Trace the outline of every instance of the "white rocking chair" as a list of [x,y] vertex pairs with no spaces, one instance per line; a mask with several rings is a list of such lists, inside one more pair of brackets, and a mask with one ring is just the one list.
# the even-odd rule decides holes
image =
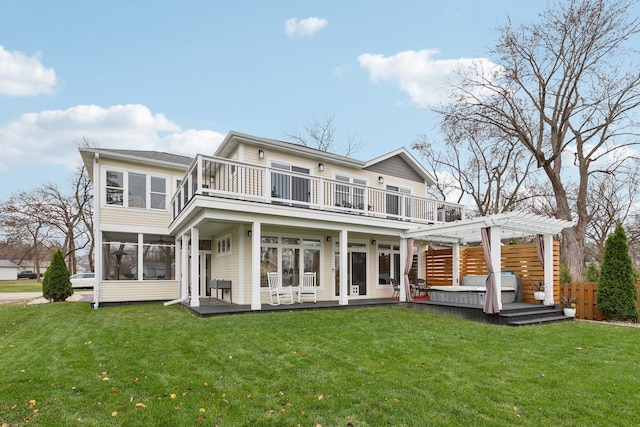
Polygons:
[[269,287],[270,299],[270,305],[276,306],[282,304],[294,304],[292,287],[288,286],[286,290],[283,288],[280,274],[276,272],[268,272],[267,274]]
[[305,272],[303,275],[303,280],[302,284],[299,289],[298,294],[298,302],[301,303],[303,302],[303,298],[308,297],[313,297],[314,305],[317,301],[317,297],[316,290],[317,289],[316,282],[316,272]]

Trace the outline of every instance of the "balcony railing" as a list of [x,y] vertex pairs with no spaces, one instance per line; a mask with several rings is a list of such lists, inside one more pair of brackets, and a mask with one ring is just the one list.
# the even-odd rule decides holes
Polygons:
[[450,222],[463,219],[465,215],[465,208],[461,205],[414,196],[398,191],[384,190],[363,185],[328,179],[315,177],[299,172],[256,166],[220,158],[198,155],[183,178],[179,187],[172,200],[172,212],[174,220],[195,195],[203,195],[274,204],[366,215],[374,217],[427,223]]

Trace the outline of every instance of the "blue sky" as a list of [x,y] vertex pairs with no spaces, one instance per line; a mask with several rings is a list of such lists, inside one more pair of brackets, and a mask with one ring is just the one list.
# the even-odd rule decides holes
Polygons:
[[427,107],[443,99],[439,84],[459,65],[477,57],[490,61],[487,50],[495,44],[497,27],[510,17],[514,23],[536,21],[547,3],[541,0],[518,2],[510,0],[382,1],[94,1],[0,0],[0,179],[0,201],[19,190],[28,190],[48,182],[63,185],[80,161],[76,141],[84,137],[95,140],[100,147],[156,150],[188,155],[211,154],[229,130],[286,141],[286,134],[300,129],[314,118],[334,114],[337,144],[354,135],[363,146],[353,157],[366,161],[402,146],[409,147],[418,134],[427,133],[437,140],[437,121]]

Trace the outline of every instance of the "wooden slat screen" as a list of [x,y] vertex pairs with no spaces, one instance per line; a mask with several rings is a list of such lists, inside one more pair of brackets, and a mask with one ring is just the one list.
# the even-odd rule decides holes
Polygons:
[[[543,270],[538,258],[535,242],[526,244],[506,245],[501,248],[501,262],[503,271],[510,271],[514,274],[521,277],[523,285],[524,302],[534,303],[532,284],[543,280]],[[452,274],[452,253],[450,249],[440,249],[436,250],[427,250],[426,255],[426,277],[428,282],[433,285],[450,285]],[[482,247],[465,247],[460,249],[460,275],[485,275],[489,273],[485,262]],[[553,246],[554,272],[554,283],[559,283],[559,243],[555,241]],[[560,298],[560,289],[555,285],[554,290],[554,301],[559,304]]]

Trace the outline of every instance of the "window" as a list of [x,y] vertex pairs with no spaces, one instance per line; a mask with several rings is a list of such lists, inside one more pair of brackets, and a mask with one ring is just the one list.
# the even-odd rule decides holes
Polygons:
[[[272,172],[271,175],[272,197],[277,198],[296,201],[306,202],[310,202],[310,191],[311,191],[309,179],[291,174],[287,174]],[[274,169],[293,172],[300,174],[309,175],[310,171],[308,168],[299,167],[276,162],[272,162],[270,166]]]
[[106,174],[106,200],[107,204],[112,205],[116,205],[123,206],[124,183],[123,172],[107,171]]
[[321,240],[316,238],[283,237],[271,236],[261,236],[261,277],[260,282],[262,287],[268,287],[267,272],[280,272],[282,275],[282,281],[283,285],[299,286],[302,279],[302,272],[316,272],[318,279],[316,283],[319,287],[322,281],[319,279],[320,269],[320,254]]
[[231,253],[231,235],[229,234],[217,240],[217,254],[220,255],[227,255]]
[[151,196],[150,205],[151,209],[165,209],[166,205],[166,181],[164,178],[154,177],[153,176],[149,179],[151,180],[150,195]]
[[[163,177],[153,176],[139,173],[107,170],[105,183],[106,204],[109,205],[143,209],[166,210],[167,186],[167,180]],[[126,198],[123,196],[127,194]]]
[[167,236],[127,233],[103,233],[102,280],[175,280],[175,246],[171,237]]

